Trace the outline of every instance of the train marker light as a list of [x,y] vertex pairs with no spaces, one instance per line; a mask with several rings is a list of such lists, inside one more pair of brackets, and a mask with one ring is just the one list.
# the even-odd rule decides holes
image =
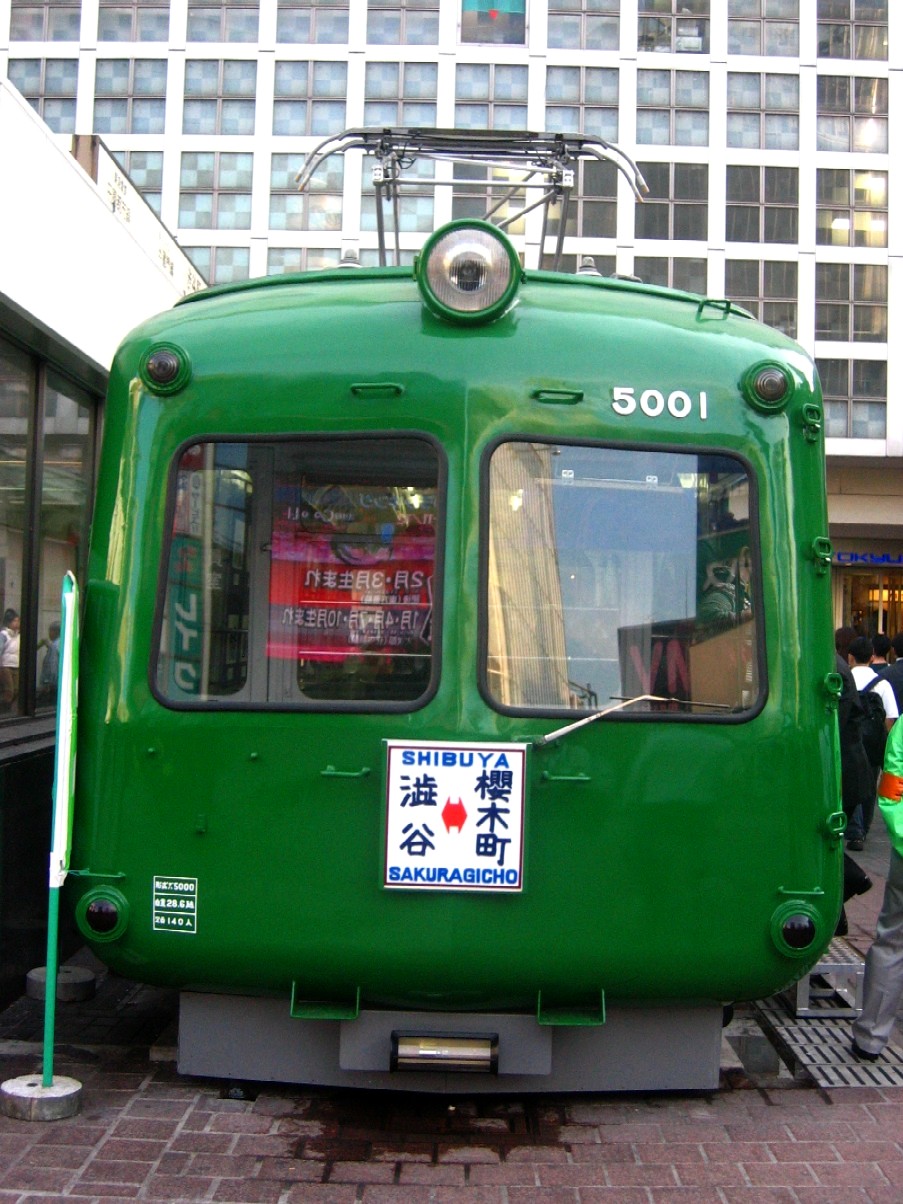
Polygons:
[[784,922],[782,928],[782,934],[787,944],[793,949],[804,949],[811,945],[815,937],[815,925],[811,917],[798,913],[788,917]]
[[427,241],[414,266],[414,274],[425,302],[435,315],[451,321],[473,323],[492,321],[506,309],[516,293],[521,277],[520,263],[511,244],[497,228],[486,222],[464,220],[451,223],[439,229]]
[[79,927],[84,934],[95,941],[113,941],[122,935],[128,925],[129,913],[129,905],[127,899],[116,888],[100,887],[89,892],[81,898],[76,907],[76,919]]
[[771,363],[760,363],[746,372],[741,383],[742,390],[747,401],[756,409],[763,413],[777,413],[785,408],[794,391],[794,382],[785,367]]
[[146,386],[155,393],[169,395],[182,389],[188,382],[191,376],[191,367],[187,353],[179,347],[169,344],[158,344],[145,353],[139,365],[139,373]]
[[772,939],[779,950],[784,954],[791,957],[804,957],[813,946],[819,934],[819,913],[809,904],[802,901],[788,901],[780,906],[772,916],[771,925]]

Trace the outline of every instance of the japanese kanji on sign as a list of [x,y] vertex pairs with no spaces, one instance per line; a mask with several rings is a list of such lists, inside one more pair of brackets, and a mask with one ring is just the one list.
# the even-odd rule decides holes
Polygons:
[[517,891],[522,890],[526,744],[502,744],[387,741],[385,888],[446,890]]

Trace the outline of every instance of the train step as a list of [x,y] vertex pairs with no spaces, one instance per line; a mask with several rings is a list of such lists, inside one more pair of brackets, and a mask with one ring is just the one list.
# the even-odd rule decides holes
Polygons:
[[797,982],[794,993],[794,1011],[798,1018],[853,1018],[861,1011],[864,963],[857,951],[846,941],[835,937],[816,966]]

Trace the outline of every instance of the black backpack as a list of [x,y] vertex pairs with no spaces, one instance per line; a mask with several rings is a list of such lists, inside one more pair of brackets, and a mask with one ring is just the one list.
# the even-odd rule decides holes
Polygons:
[[876,768],[883,767],[885,748],[887,739],[886,718],[884,705],[879,695],[874,692],[874,687],[881,678],[876,677],[869,684],[859,691],[865,715],[862,725],[862,740],[871,765]]

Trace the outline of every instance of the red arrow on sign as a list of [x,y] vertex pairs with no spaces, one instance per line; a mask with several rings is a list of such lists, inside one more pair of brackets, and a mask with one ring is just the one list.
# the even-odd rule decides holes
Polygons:
[[460,799],[454,804],[449,797],[441,814],[441,816],[448,832],[455,827],[459,833],[462,830],[467,817],[467,813],[462,801]]

